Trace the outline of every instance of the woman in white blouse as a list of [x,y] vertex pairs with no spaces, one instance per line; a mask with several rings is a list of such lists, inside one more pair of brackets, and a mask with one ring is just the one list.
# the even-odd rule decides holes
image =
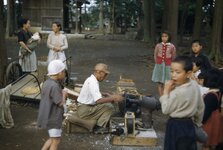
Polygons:
[[47,40],[47,46],[50,50],[48,56],[48,65],[52,60],[59,59],[61,60],[66,64],[65,62],[66,58],[64,51],[64,50],[68,48],[68,44],[66,36],[60,32],[62,28],[61,29],[61,24],[57,22],[53,22],[55,23],[52,23],[52,31],[54,31],[50,33]]

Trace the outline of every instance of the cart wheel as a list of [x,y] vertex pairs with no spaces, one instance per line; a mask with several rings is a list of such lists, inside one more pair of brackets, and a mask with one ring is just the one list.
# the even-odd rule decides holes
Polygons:
[[20,64],[15,61],[12,62],[7,66],[6,71],[5,80],[5,84],[7,85],[15,81],[20,77],[23,75],[22,69],[20,65]]

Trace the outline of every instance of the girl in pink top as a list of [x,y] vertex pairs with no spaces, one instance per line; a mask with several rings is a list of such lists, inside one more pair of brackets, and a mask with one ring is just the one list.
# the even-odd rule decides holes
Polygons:
[[152,77],[152,81],[157,83],[158,85],[158,91],[160,96],[163,95],[163,88],[165,81],[170,80],[170,66],[171,62],[175,57],[176,53],[176,49],[174,45],[171,42],[170,44],[171,39],[170,35],[168,32],[164,31],[161,34],[160,41],[161,42],[157,44],[154,51],[154,57],[155,65],[153,71]]

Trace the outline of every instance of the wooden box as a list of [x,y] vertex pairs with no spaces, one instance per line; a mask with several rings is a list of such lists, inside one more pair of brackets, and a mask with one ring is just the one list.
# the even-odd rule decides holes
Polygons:
[[74,133],[90,133],[87,129],[78,125],[72,123],[68,121],[67,122],[66,126],[65,129],[66,127],[66,132],[67,134]]
[[[141,130],[137,130],[136,128],[135,133],[136,133],[135,136],[129,135],[124,134],[120,136],[115,135],[113,136],[111,141],[113,145],[120,145],[137,146],[156,146],[157,144],[157,135],[154,129],[152,127],[151,129]],[[118,125],[118,126],[123,128],[124,130],[124,118],[120,117],[112,117],[110,121],[110,132],[112,132],[113,131],[115,126]],[[136,118],[136,122],[138,122],[140,119],[141,118]]]

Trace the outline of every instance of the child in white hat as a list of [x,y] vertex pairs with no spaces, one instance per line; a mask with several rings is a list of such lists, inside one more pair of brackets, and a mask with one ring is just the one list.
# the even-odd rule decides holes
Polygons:
[[60,86],[60,81],[64,79],[65,75],[65,67],[64,63],[60,60],[52,60],[48,66],[48,74],[46,74],[50,77],[44,82],[41,92],[41,99],[37,123],[40,128],[43,128],[48,130],[49,138],[44,144],[42,148],[43,150],[53,149],[57,150],[58,144],[60,143],[60,139],[62,131],[61,126],[62,128],[63,115],[64,111],[63,104],[65,103],[66,95],[67,97],[67,92],[63,90],[61,84]]

